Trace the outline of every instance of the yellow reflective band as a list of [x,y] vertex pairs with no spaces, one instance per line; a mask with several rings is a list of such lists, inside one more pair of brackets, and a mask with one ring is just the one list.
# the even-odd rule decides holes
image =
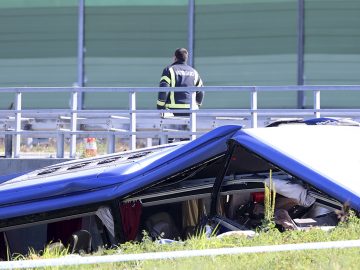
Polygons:
[[171,109],[188,109],[190,108],[190,104],[166,104],[166,108]]
[[201,87],[203,86],[203,83],[201,79],[199,80],[199,84],[196,86]]
[[157,105],[162,106],[166,105],[165,104],[165,102],[163,101],[157,100]]
[[175,97],[175,92],[171,91],[173,92],[170,92],[170,104],[166,104],[166,108],[171,109],[188,109],[190,108],[190,104],[176,104]]
[[176,104],[175,99],[175,92],[171,91],[173,92],[170,92],[170,103],[171,105]]
[[169,68],[170,73],[171,87],[175,87],[175,74],[173,68],[171,68],[173,67]]
[[170,78],[169,78],[166,76],[162,76],[160,80],[160,82],[164,80],[164,81],[170,85],[171,81]]

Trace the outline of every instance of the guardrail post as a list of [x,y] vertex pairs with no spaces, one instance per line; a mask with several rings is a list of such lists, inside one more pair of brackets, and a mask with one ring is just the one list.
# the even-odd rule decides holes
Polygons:
[[166,133],[164,132],[163,131],[160,137],[160,145],[164,144],[168,144],[168,135],[164,134]]
[[70,129],[71,133],[70,138],[70,158],[75,158],[76,152],[76,134],[72,133],[77,131],[77,109],[78,93],[77,91],[73,91],[72,93],[71,104],[71,118]]
[[4,144],[5,152],[5,158],[10,158],[12,157],[12,153],[13,149],[12,146],[13,142],[12,138],[13,139],[12,135],[8,134],[5,134]]
[[19,158],[20,154],[20,149],[21,137],[19,133],[17,133],[21,131],[21,121],[22,113],[21,115],[22,103],[22,93],[20,92],[16,92],[15,95],[15,111],[16,109],[15,118],[15,130],[16,134],[14,136],[14,158]]
[[153,145],[152,140],[152,138],[146,138],[146,147],[151,147]]
[[107,153],[115,153],[115,143],[116,139],[115,141],[115,136],[114,134],[110,134],[109,136],[108,134],[107,150]]
[[132,132],[132,134],[130,136],[130,145],[129,145],[131,150],[135,150],[136,148],[136,134],[134,134],[136,131],[136,94],[134,91],[130,91],[129,93],[129,97],[130,123],[130,132]]
[[59,158],[64,158],[64,147],[65,137],[63,133],[59,133],[57,136],[57,147],[56,152],[57,150],[56,157]]
[[254,87],[251,93],[251,127],[253,128],[257,128],[258,113],[257,112],[258,107],[257,104],[257,91],[256,87]]
[[318,90],[314,91],[314,114],[316,118],[320,118],[320,112],[317,110],[320,110],[320,92],[321,91]]
[[[196,132],[197,128],[196,117],[196,112],[194,111],[196,108],[196,92],[194,91],[192,92],[191,93],[191,100],[190,109],[193,111],[190,114],[190,129],[191,133],[192,133]],[[195,134],[191,134],[191,140],[195,140],[196,139],[196,135]]]

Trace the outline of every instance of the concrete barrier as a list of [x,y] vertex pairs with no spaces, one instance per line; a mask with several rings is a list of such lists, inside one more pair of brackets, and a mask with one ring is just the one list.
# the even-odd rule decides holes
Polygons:
[[73,159],[59,158],[15,158],[17,159],[11,158],[0,158],[0,176],[13,175],[15,176],[47,166],[67,161]]

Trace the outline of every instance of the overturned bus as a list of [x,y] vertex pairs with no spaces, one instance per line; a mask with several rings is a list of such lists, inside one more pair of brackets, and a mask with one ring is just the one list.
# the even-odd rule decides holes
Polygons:
[[58,241],[72,245],[73,252],[81,248],[87,251],[133,240],[141,240],[141,234],[144,229],[154,238],[183,239],[196,232],[198,228],[208,225],[218,234],[229,231],[253,231],[260,225],[264,210],[263,202],[265,185],[271,181],[274,185],[276,195],[275,210],[275,222],[280,230],[292,229],[296,230],[317,226],[336,226],[340,218],[339,212],[345,203],[357,213],[360,209],[360,183],[357,172],[360,165],[360,128],[355,126],[313,125],[289,125],[252,129],[244,129],[239,126],[230,125],[218,128],[191,142],[181,142],[139,150],[62,163],[34,171],[0,183],[0,258],[10,258],[13,253],[27,253],[29,247],[39,250],[49,243]]

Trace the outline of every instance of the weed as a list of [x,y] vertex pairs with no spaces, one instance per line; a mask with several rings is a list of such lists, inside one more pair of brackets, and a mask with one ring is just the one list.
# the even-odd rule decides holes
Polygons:
[[69,250],[60,242],[55,242],[47,245],[42,251],[38,252],[33,249],[34,248],[29,248],[29,253],[25,256],[21,254],[13,254],[12,258],[15,260],[20,260],[29,259],[33,260],[40,259],[59,258],[69,254]]
[[275,202],[276,192],[274,184],[272,180],[272,170],[270,170],[269,175],[269,187],[265,182],[264,185],[265,190],[264,197],[264,219],[262,220],[262,224],[260,229],[263,231],[267,231],[275,228],[274,216],[275,208]]

